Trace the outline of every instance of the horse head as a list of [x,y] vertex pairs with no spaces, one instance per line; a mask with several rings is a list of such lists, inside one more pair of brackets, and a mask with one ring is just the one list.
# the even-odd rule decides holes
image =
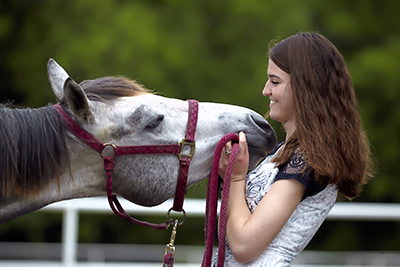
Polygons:
[[[164,97],[151,92],[134,81],[121,77],[106,77],[83,82],[78,85],[72,80],[64,69],[51,59],[48,63],[48,74],[51,86],[55,94],[61,101],[61,105],[80,126],[95,137],[101,142],[122,146],[172,144],[176,144],[185,136],[188,113],[188,101]],[[200,102],[199,107],[197,129],[195,135],[195,153],[190,166],[188,180],[188,187],[208,177],[211,169],[213,154],[218,141],[228,133],[237,133],[241,131],[246,132],[250,155],[250,168],[254,167],[265,154],[275,148],[276,138],[273,129],[261,115],[249,109],[232,105]],[[113,192],[139,205],[151,206],[158,205],[173,195],[177,181],[179,165],[178,158],[174,155],[129,155],[115,158],[115,169],[113,175]],[[94,155],[90,148],[84,145],[74,136],[70,136],[70,146],[71,168],[74,178],[74,184],[84,180],[82,176],[87,177],[88,181],[84,182],[86,186],[90,185],[92,192],[104,191],[106,182],[101,158]],[[80,194],[84,196],[84,189],[80,189]]]

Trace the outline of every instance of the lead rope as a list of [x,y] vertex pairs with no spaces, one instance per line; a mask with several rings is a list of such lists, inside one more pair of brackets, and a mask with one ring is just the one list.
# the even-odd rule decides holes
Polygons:
[[[206,225],[205,232],[205,238],[206,246],[203,258],[202,267],[207,267],[211,266],[213,252],[213,248],[217,218],[218,187],[218,179],[219,163],[222,151],[226,143],[230,141],[237,142],[239,141],[239,137],[235,134],[231,133],[224,136],[217,145],[214,155],[211,173],[207,188],[206,212],[205,225]],[[239,145],[235,142],[233,145],[225,175],[221,200],[220,216],[219,221],[218,246],[218,256],[217,267],[224,267],[225,253],[226,216],[231,178],[234,166],[239,150]]]
[[[206,213],[205,224],[206,225],[205,232],[206,247],[203,258],[202,267],[210,267],[212,262],[213,248],[217,218],[218,186],[218,179],[219,163],[222,152],[222,150],[228,141],[238,142],[240,138],[235,134],[231,133],[224,136],[218,143],[215,150],[210,178],[207,187]],[[224,267],[225,251],[226,218],[226,216],[231,178],[234,166],[239,150],[239,145],[235,142],[232,147],[232,148],[225,175],[221,200],[220,217],[218,240],[218,267]],[[173,267],[175,252],[174,242],[175,242],[177,226],[180,225],[176,219],[174,225],[171,235],[170,241],[165,248],[163,267]]]

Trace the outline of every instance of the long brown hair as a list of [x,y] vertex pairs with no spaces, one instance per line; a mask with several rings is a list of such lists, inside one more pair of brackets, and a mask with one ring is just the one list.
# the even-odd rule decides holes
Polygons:
[[332,43],[319,33],[298,33],[287,38],[274,45],[269,54],[271,60],[281,69],[290,75],[291,85],[293,92],[296,121],[296,130],[286,142],[284,151],[274,160],[281,166],[289,160],[297,147],[306,157],[306,167],[311,167],[314,171],[316,182],[323,184],[335,184],[339,192],[350,199],[356,197],[361,189],[361,185],[365,184],[372,175],[372,166],[369,143],[360,121],[357,102],[350,75],[344,58]]

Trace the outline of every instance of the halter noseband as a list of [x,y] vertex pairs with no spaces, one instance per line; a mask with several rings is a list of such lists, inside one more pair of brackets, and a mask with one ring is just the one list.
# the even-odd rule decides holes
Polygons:
[[[185,220],[185,212],[182,207],[186,190],[187,181],[190,162],[195,152],[195,135],[198,113],[198,102],[195,100],[188,100],[189,106],[188,119],[186,133],[185,137],[177,144],[154,145],[132,146],[119,146],[109,143],[102,143],[89,133],[78,125],[64,110],[58,103],[53,106],[58,112],[62,118],[65,124],[73,134],[77,136],[79,139],[98,152],[104,161],[104,166],[107,176],[107,195],[110,206],[114,213],[121,218],[132,222],[141,225],[161,230],[166,230],[170,225],[174,223],[169,217],[171,210],[178,212],[183,212],[184,216],[183,220],[180,224]],[[114,169],[114,158],[118,156],[129,155],[135,154],[174,154],[178,156],[180,163],[178,178],[175,194],[173,206],[168,212],[168,222],[160,224],[154,224],[138,220],[133,218],[126,213],[119,202],[116,195],[112,194],[112,173]],[[190,148],[190,154],[184,154],[185,146]]]

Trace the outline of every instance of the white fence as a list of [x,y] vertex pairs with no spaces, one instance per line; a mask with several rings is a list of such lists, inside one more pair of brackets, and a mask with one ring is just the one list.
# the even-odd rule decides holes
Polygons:
[[[98,197],[96,198],[90,198],[71,200],[53,204],[43,209],[47,211],[63,211],[62,241],[61,248],[61,261],[56,262],[52,261],[45,262],[11,261],[0,261],[0,266],[15,267],[63,267],[104,266],[108,267],[139,266],[149,267],[158,266],[162,266],[162,262],[154,263],[122,263],[78,262],[77,258],[78,242],[79,212],[111,212],[105,197]],[[328,220],[355,220],[378,221],[400,221],[400,204],[357,203],[337,203],[328,216]],[[336,252],[315,252],[304,251],[292,266],[312,266],[314,267],[323,266],[318,264],[318,259],[333,257],[347,257],[346,266],[396,266],[400,266],[400,253],[386,253],[360,252],[350,254],[345,252],[340,253]],[[121,198],[121,204],[128,213],[137,215],[142,214],[156,214],[154,215],[166,214],[167,210],[172,206],[172,199],[156,207],[148,208],[139,206],[131,203]],[[184,205],[185,210],[189,216],[204,216],[205,210],[205,199],[186,199]],[[204,248],[195,248],[197,252],[190,251],[184,252],[185,248],[179,249],[180,253],[189,255],[189,263],[192,258],[194,263],[175,264],[176,267],[184,267],[200,266],[199,259],[202,255]],[[361,257],[370,258],[368,265],[356,260]],[[305,261],[306,258],[312,258],[316,261],[310,264]],[[162,250],[165,245],[160,245]],[[329,267],[335,267],[335,265],[329,265]],[[18,242],[17,246],[23,245]]]

